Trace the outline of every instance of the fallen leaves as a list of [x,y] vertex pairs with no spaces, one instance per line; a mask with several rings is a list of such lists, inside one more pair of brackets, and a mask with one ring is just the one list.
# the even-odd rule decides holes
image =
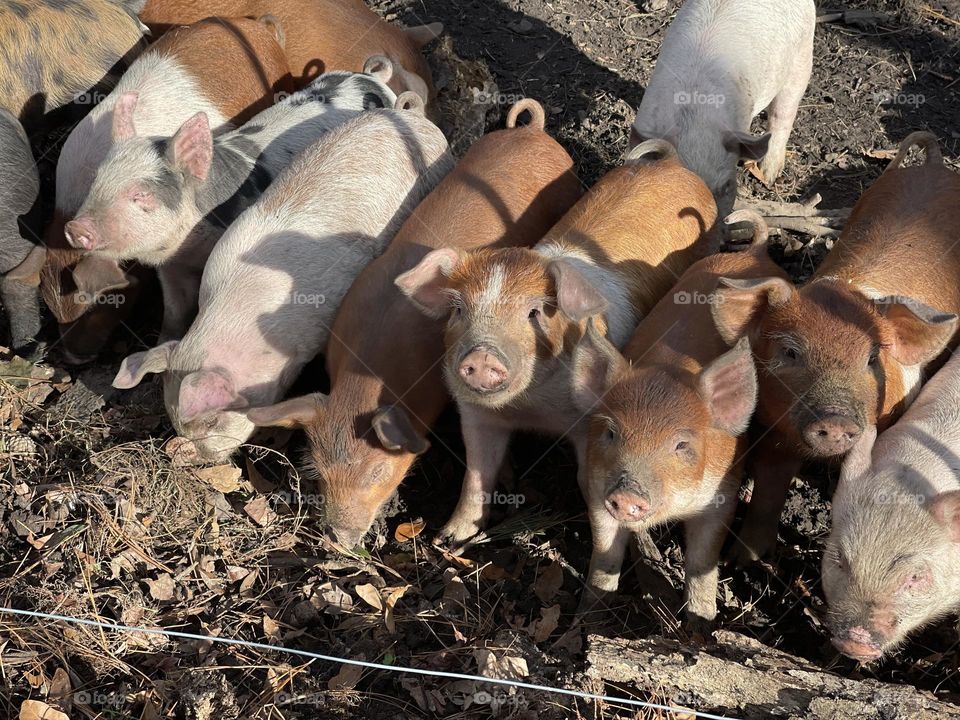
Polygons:
[[423,519],[400,524],[397,528],[394,534],[395,540],[399,543],[407,542],[415,538],[421,534],[427,525]]
[[33,700],[25,700],[20,708],[19,720],[70,720],[68,715],[41,701]]

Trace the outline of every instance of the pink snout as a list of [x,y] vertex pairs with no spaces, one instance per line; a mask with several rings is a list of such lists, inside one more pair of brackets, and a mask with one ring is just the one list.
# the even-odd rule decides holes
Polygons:
[[883,653],[879,645],[874,641],[867,630],[858,626],[851,629],[846,633],[846,637],[836,637],[832,639],[834,646],[845,655],[862,663],[868,663],[879,659]]
[[637,522],[642,520],[650,513],[651,507],[650,502],[638,493],[625,489],[615,489],[606,496],[605,505],[608,512],[619,522]]
[[66,223],[64,231],[67,242],[74,248],[88,250],[88,251],[95,250],[100,244],[99,235],[93,219],[87,216],[82,216],[70,221]]
[[467,353],[461,360],[458,370],[459,376],[470,388],[478,392],[487,393],[502,389],[509,378],[509,372],[504,362],[484,346],[477,346]]
[[803,437],[806,444],[819,455],[830,456],[843,454],[850,450],[860,436],[862,429],[856,421],[845,415],[838,413],[830,413],[810,423],[803,431]]

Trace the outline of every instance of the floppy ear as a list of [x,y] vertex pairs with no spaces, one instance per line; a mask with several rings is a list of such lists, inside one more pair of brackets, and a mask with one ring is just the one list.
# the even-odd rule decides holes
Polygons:
[[406,28],[402,31],[416,46],[421,47],[431,42],[443,33],[444,27],[442,23],[438,22],[434,22],[428,24]]
[[301,429],[315,421],[325,405],[328,396],[321,393],[314,393],[293,398],[272,405],[255,408],[246,411],[247,418],[257,426],[263,427],[268,426]]
[[769,277],[745,280],[720,278],[714,294],[714,302],[711,307],[711,311],[717,331],[728,345],[734,345],[738,339],[748,334],[752,326],[766,311],[768,307],[777,306],[789,301],[795,291],[792,284],[780,278]]
[[856,480],[866,474],[870,467],[872,460],[872,453],[878,433],[876,425],[868,425],[854,444],[845,457],[841,468],[840,483],[848,483]]
[[741,159],[758,161],[766,155],[771,137],[770,133],[754,136],[747,132],[735,131],[724,131],[723,136],[723,144],[728,151],[737,153]]
[[125,92],[119,96],[113,108],[112,123],[112,137],[114,141],[118,142],[132,138],[136,135],[134,120],[134,114],[139,97],[137,92]]
[[699,383],[702,396],[706,399],[716,428],[733,436],[737,436],[745,432],[748,427],[757,403],[758,387],[756,373],[751,349],[747,338],[741,338],[733,348],[714,361],[701,372]]
[[549,263],[548,271],[554,280],[558,307],[565,315],[576,322],[604,313],[608,306],[608,301],[571,262],[564,260],[554,260]]
[[894,358],[903,365],[925,364],[937,357],[947,346],[957,329],[958,317],[954,314],[940,312],[931,307],[910,298],[883,298],[875,301],[878,310],[893,325],[896,335],[896,341],[891,351]]
[[171,355],[179,343],[176,339],[162,344],[147,351],[135,353],[128,356],[122,361],[121,366],[112,383],[113,387],[120,389],[131,389],[140,383],[145,375],[151,373],[162,373],[168,369]]
[[371,75],[375,77],[385,84],[389,82],[393,76],[394,72],[394,67],[392,61],[384,55],[371,55],[365,62],[363,68],[363,73]]
[[598,329],[592,317],[587,322],[586,331],[574,350],[572,360],[572,390],[574,401],[581,412],[591,412],[606,392],[614,383],[618,375],[629,367],[629,363],[613,345]]
[[429,448],[429,442],[417,433],[407,413],[400,407],[396,405],[382,406],[374,413],[371,422],[374,430],[383,447],[388,450],[396,451],[401,450],[415,454],[421,454]]
[[93,254],[89,254],[82,257],[78,263],[71,270],[75,285],[77,289],[74,298],[78,304],[85,305],[92,304],[96,298],[111,291],[125,289],[131,285],[131,277],[119,266],[118,261]]
[[199,180],[204,181],[208,176],[212,162],[213,154],[213,139],[206,113],[200,111],[183,123],[173,138],[169,147],[170,160],[173,166]]
[[934,518],[950,535],[954,543],[960,543],[960,491],[953,491],[938,494],[930,503],[929,509]]
[[247,400],[238,394],[233,381],[228,372],[218,369],[204,369],[189,374],[181,380],[178,405],[178,414],[180,421],[186,423],[207,412],[241,408],[247,405]]
[[450,304],[450,297],[446,292],[449,287],[448,278],[462,258],[457,250],[450,248],[440,248],[427,254],[416,267],[398,276],[395,280],[396,286],[425,314],[434,318],[442,318],[448,311]]

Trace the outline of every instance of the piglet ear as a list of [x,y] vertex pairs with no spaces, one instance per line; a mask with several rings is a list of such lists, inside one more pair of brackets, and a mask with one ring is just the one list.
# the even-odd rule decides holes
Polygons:
[[213,140],[206,113],[198,112],[182,125],[172,139],[169,150],[171,163],[177,168],[202,181],[206,180],[210,170],[213,154]]
[[398,276],[395,280],[396,286],[425,314],[434,318],[440,318],[445,315],[450,305],[450,297],[447,291],[450,286],[447,280],[462,258],[456,249],[441,248],[428,253],[416,267]]
[[129,389],[137,386],[148,373],[162,373],[168,369],[171,355],[180,341],[173,340],[162,344],[147,351],[131,354],[122,361],[121,366],[112,384],[116,389]]
[[269,426],[296,429],[302,429],[315,421],[325,405],[327,397],[320,392],[289,399],[273,405],[254,408],[247,411],[247,418],[257,426],[262,427]]
[[589,318],[585,333],[574,350],[572,360],[572,388],[574,401],[581,412],[592,412],[608,389],[615,382],[618,375],[628,367],[628,362],[598,328],[594,318]]
[[384,55],[371,55],[365,62],[363,68],[363,73],[371,75],[375,77],[385,84],[389,82],[393,76],[394,72],[394,66],[392,61]]
[[949,534],[954,543],[960,543],[960,491],[952,491],[939,494],[929,503],[929,509],[934,518]]
[[112,124],[112,137],[115,143],[133,138],[136,134],[134,122],[134,113],[138,103],[139,96],[137,92],[125,92],[118,97],[113,109]]
[[773,307],[786,303],[792,298],[794,291],[792,284],[781,278],[773,277],[746,280],[721,278],[715,291],[711,310],[716,328],[721,336],[728,345],[734,345],[740,338],[748,335],[755,323],[759,320],[769,307]]
[[226,371],[215,369],[205,369],[188,374],[181,382],[178,406],[178,415],[181,422],[186,423],[207,412],[241,408],[247,405],[247,401],[237,393],[232,379]]
[[771,134],[767,133],[757,136],[741,131],[724,131],[723,136],[724,147],[729,151],[737,153],[741,159],[758,161],[764,157],[768,150]]
[[716,428],[736,437],[746,431],[756,406],[758,391],[757,378],[751,349],[747,338],[740,338],[735,347],[714,361],[700,373],[700,390],[708,405]]
[[877,436],[877,429],[875,425],[868,425],[845,457],[842,466],[840,476],[840,483],[849,483],[863,477],[868,471],[872,462],[872,452]]
[[554,280],[558,307],[567,317],[576,322],[604,313],[608,306],[608,301],[571,262],[564,260],[554,260],[548,266],[548,270]]
[[119,265],[117,261],[94,254],[87,254],[71,270],[76,288],[75,301],[82,305],[92,304],[97,298],[109,292],[125,289],[131,285],[131,277]]
[[374,430],[378,438],[385,449],[395,451],[401,450],[415,454],[421,454],[429,448],[429,442],[416,431],[407,413],[400,407],[396,405],[380,407],[374,414],[371,421]]
[[896,297],[897,298],[882,298],[875,301],[878,309],[894,327],[896,334],[896,340],[891,350],[893,357],[903,365],[925,364],[931,361],[943,352],[956,331],[958,318],[955,314],[943,313],[913,299]]

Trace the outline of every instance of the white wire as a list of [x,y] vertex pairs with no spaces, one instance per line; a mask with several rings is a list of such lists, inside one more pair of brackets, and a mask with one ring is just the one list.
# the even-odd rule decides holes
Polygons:
[[339,663],[373,669],[460,680],[475,681],[577,697],[650,709],[689,714],[708,720],[731,720],[735,719],[679,707],[646,702],[627,698],[614,697],[561,688],[557,688],[512,680],[491,678],[475,675],[423,669],[343,658],[244,640],[195,634],[158,628],[138,627],[34,611],[0,607],[0,613],[4,613],[95,627],[114,631],[137,632],[251,648],[263,651],[281,652],[333,663]]

